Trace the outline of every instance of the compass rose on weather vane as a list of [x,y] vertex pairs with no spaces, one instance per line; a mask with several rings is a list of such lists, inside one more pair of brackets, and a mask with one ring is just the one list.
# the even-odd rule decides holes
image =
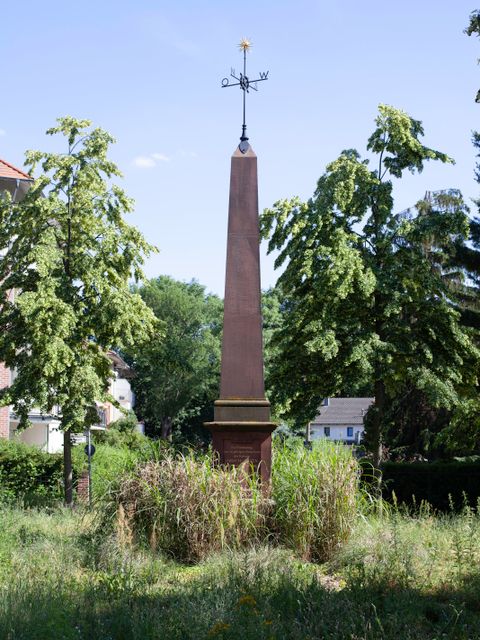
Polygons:
[[240,41],[239,47],[240,51],[243,51],[243,74],[241,71],[238,78],[234,68],[231,68],[230,76],[238,82],[232,83],[228,77],[223,78],[221,84],[222,88],[235,86],[239,86],[243,93],[243,115],[242,134],[240,138],[239,150],[243,153],[247,151],[249,146],[248,142],[248,138],[246,134],[246,95],[250,89],[257,91],[257,83],[268,79],[268,71],[259,73],[259,78],[252,80],[248,79],[246,68],[246,56],[252,45],[252,43],[247,39],[245,38]]

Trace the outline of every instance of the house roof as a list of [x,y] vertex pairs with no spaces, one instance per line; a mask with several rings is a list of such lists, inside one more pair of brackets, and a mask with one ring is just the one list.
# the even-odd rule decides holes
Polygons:
[[33,179],[26,173],[7,162],[1,159],[0,160],[0,192],[5,191],[9,192],[13,199],[17,203],[23,199],[28,191],[33,181]]
[[108,350],[107,355],[111,361],[115,370],[121,373],[126,377],[131,376],[133,372],[132,371],[130,366],[126,363],[122,357],[113,350]]
[[363,418],[369,407],[374,402],[374,398],[369,397],[361,398],[328,398],[328,405],[319,407],[319,414],[311,423],[311,425],[327,425],[344,424],[346,425],[363,424]]
[[26,180],[31,181],[34,179],[23,171],[15,167],[9,163],[4,160],[0,159],[0,178],[8,178],[16,180]]

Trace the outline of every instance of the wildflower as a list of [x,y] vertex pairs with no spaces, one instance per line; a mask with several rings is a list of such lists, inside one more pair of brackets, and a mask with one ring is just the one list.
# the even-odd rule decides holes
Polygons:
[[255,607],[256,606],[256,602],[252,595],[246,595],[241,597],[240,597],[238,601],[238,605],[243,606]]
[[272,625],[273,621],[271,620],[265,620],[264,623],[264,625]]
[[207,637],[214,637],[225,631],[229,629],[231,625],[230,624],[219,621],[210,629],[207,635]]

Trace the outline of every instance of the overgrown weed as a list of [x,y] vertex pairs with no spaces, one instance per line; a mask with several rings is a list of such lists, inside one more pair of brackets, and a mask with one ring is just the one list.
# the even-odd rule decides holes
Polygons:
[[286,444],[276,447],[273,460],[272,479],[272,495],[274,506],[273,525],[281,543],[299,553],[303,559],[321,561],[329,559],[333,554],[348,538],[358,513],[360,467],[347,447],[325,441],[314,442],[311,452],[300,443]]
[[[352,537],[327,565],[304,563],[290,551],[267,545],[236,551],[224,550],[193,566],[180,565],[145,546],[120,545],[115,536],[103,539],[92,517],[63,510],[53,514],[31,511],[8,510],[1,513],[0,549],[8,551],[7,561],[0,566],[0,637],[5,640],[96,639],[155,640],[161,637],[183,640],[214,638],[252,640],[315,638],[373,640],[454,638],[458,640],[475,640],[480,637],[480,610],[478,595],[480,587],[479,556],[479,519],[476,512],[448,516],[429,513],[407,513],[401,510],[371,514],[357,521]],[[465,561],[466,550],[456,557],[453,546],[465,544],[471,556],[470,567]]]
[[174,454],[167,452],[161,460],[137,465],[133,472],[126,474],[104,503],[104,531],[114,527],[120,544],[144,543],[183,562],[195,562],[224,549],[238,550],[271,541],[294,550],[302,559],[326,560],[347,540],[357,515],[359,495],[359,466],[346,446],[321,441],[310,451],[297,443],[275,446],[271,486],[262,485],[254,469],[249,474],[242,468],[220,466],[211,454],[197,456],[192,452]]
[[260,485],[254,474],[249,475],[239,468],[227,469],[214,464],[212,456],[196,456],[192,453],[175,455],[168,454],[159,462],[150,462],[137,466],[134,472],[125,477],[118,490],[106,507],[110,520],[115,517],[117,534],[120,541],[127,545],[133,542],[147,544],[153,549],[169,554],[176,559],[186,562],[195,562],[223,549],[238,549],[264,541],[268,534],[267,522],[269,515],[270,503],[268,494]]

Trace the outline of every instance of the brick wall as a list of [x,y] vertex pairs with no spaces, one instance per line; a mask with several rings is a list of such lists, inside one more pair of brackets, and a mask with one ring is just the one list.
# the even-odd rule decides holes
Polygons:
[[[9,407],[0,407],[0,438],[9,438]],[[10,385],[10,370],[0,363],[0,390]]]
[[89,482],[88,471],[83,470],[77,480],[77,497],[79,501],[85,503],[89,501]]

